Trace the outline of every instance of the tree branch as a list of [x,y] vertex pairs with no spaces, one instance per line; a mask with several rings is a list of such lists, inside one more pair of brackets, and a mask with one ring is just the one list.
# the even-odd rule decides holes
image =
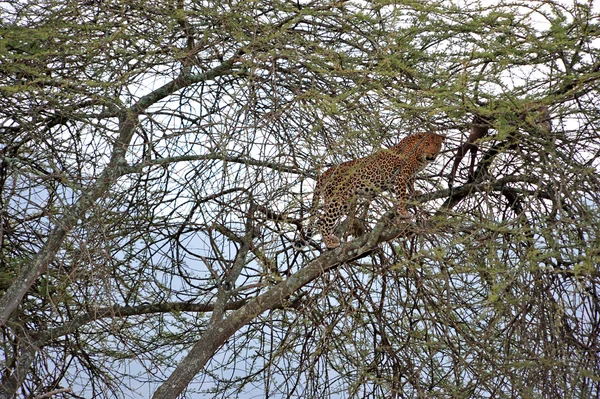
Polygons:
[[43,274],[58,252],[66,235],[70,232],[77,222],[91,207],[98,199],[104,195],[117,179],[130,171],[125,159],[125,155],[133,136],[138,120],[139,115],[149,107],[167,96],[188,85],[211,79],[229,72],[232,66],[243,50],[239,50],[236,55],[215,68],[203,74],[184,74],[147,95],[143,97],[131,107],[122,111],[119,120],[119,136],[113,147],[109,163],[89,190],[85,190],[74,204],[66,210],[63,217],[59,219],[43,247],[29,265],[25,266],[0,299],[0,325],[4,325],[36,279]]
[[320,276],[330,269],[340,264],[347,262],[373,250],[379,243],[384,242],[405,234],[412,230],[411,224],[389,225],[390,213],[384,215],[371,232],[352,241],[344,244],[334,250],[328,251],[285,280],[274,286],[225,318],[211,323],[188,354],[155,393],[153,399],[159,399],[176,398],[210,359],[216,350],[240,328],[265,311],[282,306],[290,295]]
[[[252,300],[223,319],[211,323],[188,354],[155,393],[152,399],[169,399],[176,398],[202,369],[224,342],[228,339],[240,328],[265,311],[284,306],[285,301],[290,295],[333,268],[340,264],[348,262],[374,250],[379,244],[410,233],[416,231],[414,224],[410,223],[396,224],[391,222],[394,212],[390,211],[381,218],[372,231],[350,242],[345,243],[334,250],[329,250],[286,279]],[[418,201],[426,201],[444,197],[450,195],[467,195],[475,191],[500,190],[509,182],[518,182],[537,183],[539,180],[523,176],[510,176],[493,182],[487,183],[473,183],[464,185],[453,190],[440,190],[432,194],[420,196]],[[434,221],[429,221],[430,227],[434,229]]]
[[130,168],[129,173],[140,173],[143,168],[152,166],[163,165],[179,162],[211,160],[216,160],[233,163],[270,168],[276,171],[290,173],[312,178],[316,178],[316,174],[296,167],[269,161],[264,161],[238,156],[230,156],[215,152],[215,153],[196,155],[189,155],[147,160]]

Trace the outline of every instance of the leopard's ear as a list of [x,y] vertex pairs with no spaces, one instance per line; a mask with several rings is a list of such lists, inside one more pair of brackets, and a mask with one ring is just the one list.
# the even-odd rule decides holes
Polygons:
[[443,143],[447,138],[447,136],[443,134],[435,133],[431,133],[438,137],[442,139],[441,140]]

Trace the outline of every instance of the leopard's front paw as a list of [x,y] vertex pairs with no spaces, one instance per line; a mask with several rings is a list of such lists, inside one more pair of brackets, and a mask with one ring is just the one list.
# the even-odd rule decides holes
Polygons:
[[336,248],[340,246],[340,242],[339,238],[333,235],[328,235],[323,237],[323,241],[328,249],[332,249]]
[[401,219],[409,219],[411,218],[411,214],[404,208],[400,208],[397,210],[398,218]]

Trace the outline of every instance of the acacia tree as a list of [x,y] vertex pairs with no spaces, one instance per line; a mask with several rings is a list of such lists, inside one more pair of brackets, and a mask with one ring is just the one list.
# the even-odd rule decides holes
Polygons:
[[[125,397],[143,384],[156,399],[200,392],[220,398],[253,395],[272,397],[591,397],[600,393],[598,272],[599,240],[598,122],[599,36],[598,14],[590,3],[526,1],[485,5],[468,2],[432,2],[264,1],[179,1],[3,2],[1,56],[0,263],[0,318],[3,338],[2,397]],[[423,194],[413,199],[414,220],[402,224],[393,219],[393,198],[385,195],[359,207],[360,232],[340,226],[341,248],[325,251],[316,240],[302,252],[293,248],[300,228],[308,223],[314,179],[326,167],[396,143],[409,132],[442,131],[447,137],[445,153],[417,181]],[[460,155],[468,148],[477,148],[472,168]]]

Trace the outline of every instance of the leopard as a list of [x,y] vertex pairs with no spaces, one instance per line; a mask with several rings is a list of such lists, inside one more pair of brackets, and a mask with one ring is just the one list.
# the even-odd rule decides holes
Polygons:
[[318,217],[316,225],[320,231],[323,242],[329,250],[340,246],[340,239],[333,233],[342,216],[349,216],[349,212],[355,210],[357,198],[364,197],[369,201],[382,192],[387,191],[395,191],[397,216],[401,219],[410,219],[411,216],[406,207],[408,197],[416,194],[414,186],[416,175],[438,156],[445,140],[445,136],[432,132],[409,134],[396,145],[387,149],[380,150],[368,156],[341,163],[328,169],[318,177],[313,197],[313,212],[319,209],[319,203],[322,199],[321,213]]

